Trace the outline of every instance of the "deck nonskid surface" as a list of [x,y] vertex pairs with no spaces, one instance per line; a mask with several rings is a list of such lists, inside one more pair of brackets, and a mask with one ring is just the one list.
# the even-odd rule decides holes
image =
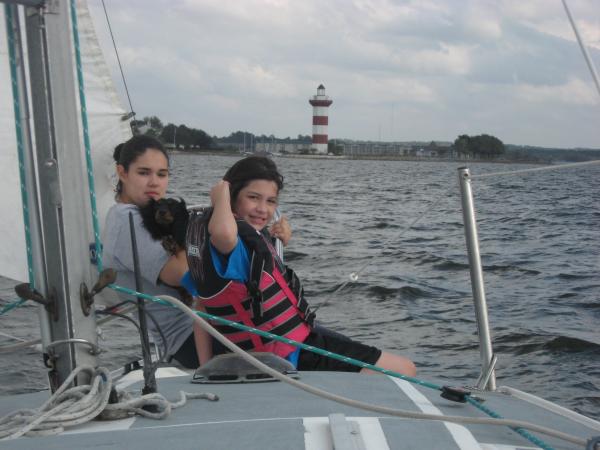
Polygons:
[[[327,448],[331,443],[329,415],[340,414],[358,430],[366,448],[382,448],[382,438],[389,448],[434,448],[443,442],[443,448],[477,448],[481,444],[498,444],[526,448],[535,446],[506,427],[482,425],[465,425],[391,417],[326,400],[280,382],[233,384],[192,384],[190,374],[158,380],[159,392],[172,401],[178,400],[180,392],[212,392],[221,398],[216,402],[193,398],[163,421],[140,417],[112,422],[95,422],[75,428],[60,436],[3,441],[1,447],[18,449],[42,447],[49,449],[85,447],[96,448],[114,445],[133,450],[158,444],[172,448],[200,448],[223,449],[239,448],[241,441],[246,449],[282,448],[289,449]],[[302,381],[327,391],[369,403],[417,412],[429,412],[474,417],[486,417],[472,405],[451,402],[441,398],[437,391],[396,381],[381,375],[370,376],[344,373],[305,372],[300,375]],[[593,430],[535,406],[503,394],[485,394],[487,407],[507,418],[524,420],[586,438],[600,434],[599,430]],[[19,408],[40,406],[47,398],[48,392],[1,398],[0,416]],[[573,448],[572,444],[539,435],[547,443],[557,449]],[[125,389],[139,396],[140,383],[134,383]]]

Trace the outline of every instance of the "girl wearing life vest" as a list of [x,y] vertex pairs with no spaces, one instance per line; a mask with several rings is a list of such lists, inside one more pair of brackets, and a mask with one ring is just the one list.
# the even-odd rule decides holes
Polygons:
[[[197,306],[209,313],[297,341],[414,377],[417,369],[410,360],[346,338],[323,333],[313,327],[314,315],[304,298],[302,284],[294,272],[283,264],[273,248],[271,237],[280,237],[285,244],[290,235],[289,225],[284,219],[267,231],[277,207],[279,191],[283,188],[283,178],[279,173],[274,162],[270,158],[252,156],[243,159],[234,164],[210,192],[212,208],[202,216],[191,217],[188,227],[187,250],[189,273],[183,283],[197,297]],[[364,371],[358,367],[231,327],[216,324],[217,328],[233,342],[247,350],[272,352],[291,361],[299,370]]]

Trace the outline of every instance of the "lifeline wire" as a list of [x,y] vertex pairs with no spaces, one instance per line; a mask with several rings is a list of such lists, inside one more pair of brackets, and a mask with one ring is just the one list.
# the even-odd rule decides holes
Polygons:
[[469,176],[473,179],[477,179],[486,178],[497,176],[514,175],[532,172],[536,172],[553,170],[584,166],[591,165],[600,164],[600,160],[592,160],[583,162],[563,164],[559,165],[553,165],[541,167],[509,171],[487,173]]
[[[10,352],[26,347],[31,347],[41,343],[41,338],[24,341],[19,343],[0,347],[0,353],[6,353]],[[99,326],[116,318],[116,316],[110,316],[95,320],[98,327]],[[131,312],[137,308],[134,306],[127,306],[117,312],[124,314]]]
[[[348,280],[347,280],[338,287],[335,291],[328,295],[326,299],[312,309],[316,313],[321,307],[330,303],[334,296],[347,286],[349,283],[357,281],[359,274],[363,272],[365,268],[371,265],[371,261],[378,256],[373,256],[356,271],[351,273]],[[393,239],[396,240],[399,238],[410,229],[439,203],[443,196],[439,196],[436,200],[418,216],[395,236],[385,241],[383,245],[385,248]]]
[[[217,320],[240,329],[246,329],[261,335],[269,335],[274,339],[289,343],[319,353],[315,350],[323,351],[314,347],[305,345],[285,338],[248,327],[198,311],[193,310],[175,298],[168,296],[152,297],[142,293],[140,297],[163,303],[167,302],[177,307],[201,325],[212,336],[232,351],[263,372],[268,374],[279,380],[318,396],[350,406],[399,417],[462,423],[508,426],[516,432],[545,450],[554,450],[538,438],[523,430],[525,428],[582,446],[586,445],[586,440],[545,427],[526,422],[502,418],[497,414],[485,407],[479,408],[480,403],[473,399],[468,400],[471,404],[487,414],[494,414],[493,418],[477,418],[458,416],[449,416],[411,412],[362,402],[328,392],[282,374],[261,362],[231,342],[210,325],[203,317]],[[358,361],[359,367],[364,367],[434,389],[440,389],[436,385]],[[325,351],[329,356],[347,359],[351,364],[355,364],[354,360]],[[114,289],[129,293],[132,290],[113,285],[109,285]]]

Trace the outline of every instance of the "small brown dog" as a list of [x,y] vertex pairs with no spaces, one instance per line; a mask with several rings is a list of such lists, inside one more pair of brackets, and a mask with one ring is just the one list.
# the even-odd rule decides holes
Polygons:
[[[155,240],[161,240],[162,245],[169,254],[175,255],[180,250],[185,248],[185,241],[187,230],[189,215],[184,199],[167,198],[163,198],[158,200],[151,199],[144,207],[140,208],[143,224],[150,234]],[[174,287],[179,291],[181,299],[189,306],[192,304],[192,297],[183,287]]]

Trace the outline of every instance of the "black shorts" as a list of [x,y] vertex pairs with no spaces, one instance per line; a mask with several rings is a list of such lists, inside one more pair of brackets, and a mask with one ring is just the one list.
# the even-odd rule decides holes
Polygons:
[[[367,363],[374,365],[381,356],[382,351],[375,347],[369,346],[347,338],[341,338],[331,335],[323,335],[313,330],[304,342],[306,344]],[[359,372],[362,368],[357,366],[302,349],[301,348],[298,361],[298,370]]]
[[[184,367],[190,369],[195,369],[199,367],[199,363],[196,346],[194,335],[193,331],[190,335],[177,351],[171,358],[176,360]],[[230,352],[225,346],[215,339],[211,339],[213,356],[216,356],[220,354]]]

